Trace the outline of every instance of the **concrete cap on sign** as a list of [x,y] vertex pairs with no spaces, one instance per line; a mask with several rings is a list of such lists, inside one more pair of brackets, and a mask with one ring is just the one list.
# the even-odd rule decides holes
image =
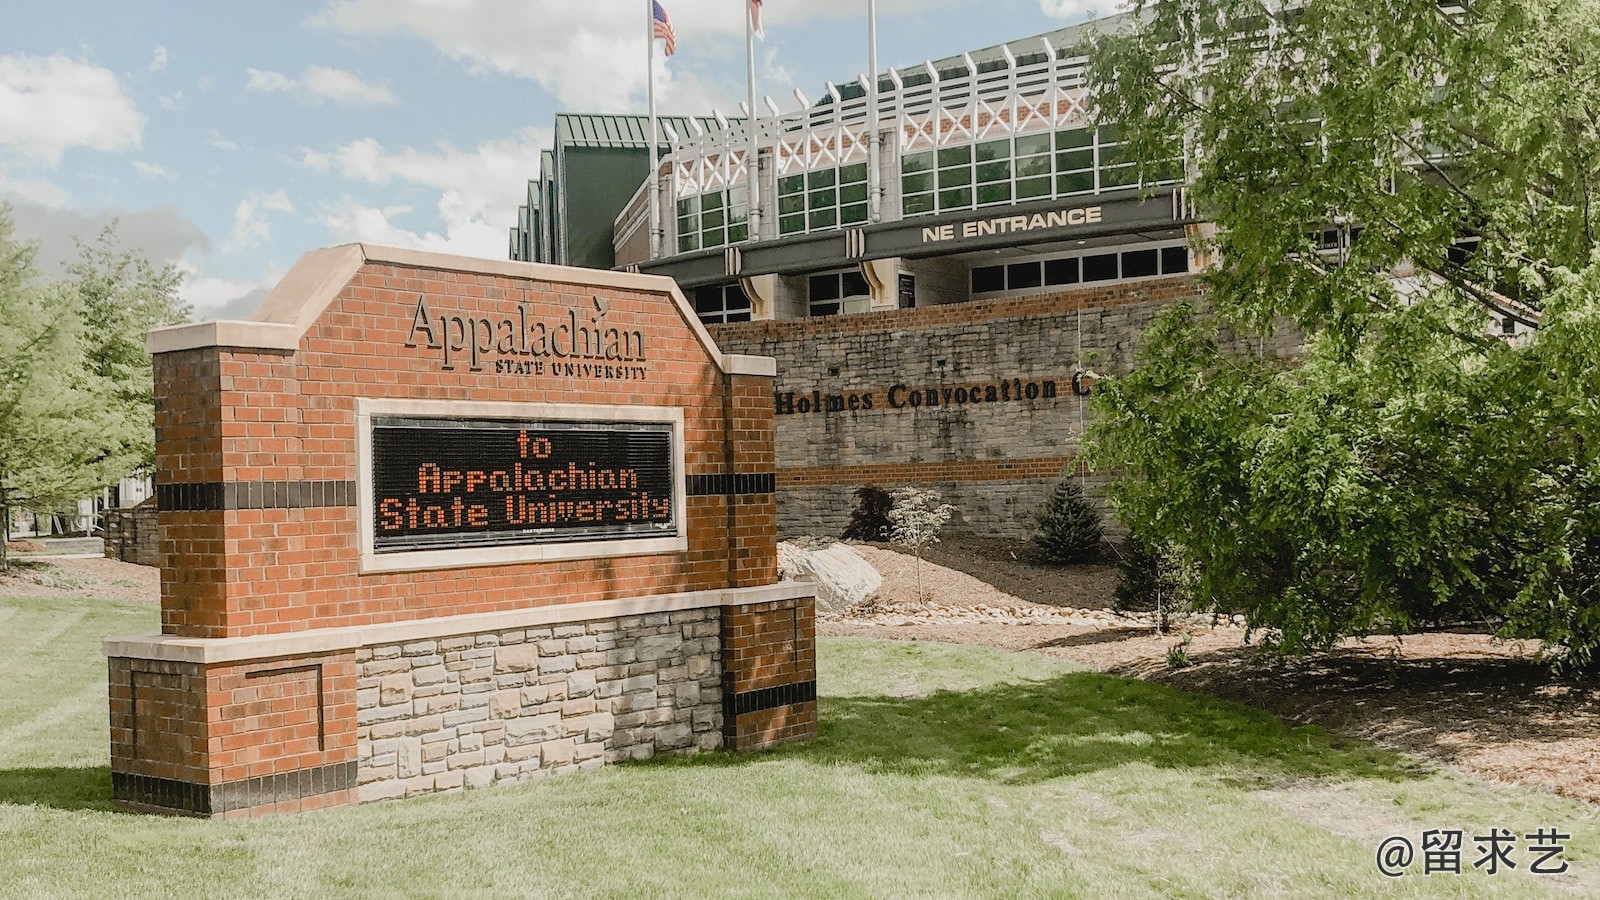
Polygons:
[[[670,277],[452,255],[423,250],[358,243],[307,251],[266,297],[248,321],[205,322],[152,329],[146,343],[152,355],[214,346],[291,352],[365,263],[375,263],[536,280],[561,284],[665,294],[670,299],[707,354],[725,373],[775,375],[775,361],[769,359],[771,371],[743,371],[761,366],[755,363],[730,361],[762,358],[723,355],[675,281]],[[729,365],[742,367],[736,373]]]

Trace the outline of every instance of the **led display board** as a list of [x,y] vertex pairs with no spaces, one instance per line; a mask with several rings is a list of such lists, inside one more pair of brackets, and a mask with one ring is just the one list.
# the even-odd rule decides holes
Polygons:
[[374,416],[371,435],[373,546],[375,553],[650,537],[676,533],[673,427],[665,423],[482,420]]

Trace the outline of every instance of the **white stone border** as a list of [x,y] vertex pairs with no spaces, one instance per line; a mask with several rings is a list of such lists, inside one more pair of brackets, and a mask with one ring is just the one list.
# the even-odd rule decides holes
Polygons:
[[782,582],[767,586],[700,591],[546,606],[500,612],[438,617],[385,624],[323,629],[238,638],[210,639],[163,635],[106,637],[102,652],[108,657],[206,664],[231,663],[338,652],[364,647],[437,639],[446,637],[714,607],[736,606],[807,598],[815,595],[815,586],[808,582]]
[[[359,533],[359,573],[371,574],[683,552],[687,549],[684,411],[681,407],[616,406],[575,404],[358,398],[357,403],[357,498]],[[375,551],[372,469],[371,421],[374,416],[413,416],[435,418],[664,423],[672,426],[673,496],[676,530],[670,535],[620,539],[410,551],[380,554]]]

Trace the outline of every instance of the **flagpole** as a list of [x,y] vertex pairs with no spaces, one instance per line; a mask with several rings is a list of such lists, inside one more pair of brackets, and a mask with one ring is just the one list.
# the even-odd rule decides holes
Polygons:
[[748,228],[748,241],[759,241],[761,224],[758,154],[757,117],[755,80],[754,29],[751,9],[747,5],[746,13],[748,105],[747,127],[749,136],[746,160],[747,179],[749,199]]
[[658,127],[654,85],[654,57],[655,35],[654,0],[644,0],[647,15],[646,28],[648,57],[647,72],[648,128],[649,191],[648,195],[649,215],[649,259],[660,258],[662,238],[661,228],[658,144]]
[[868,0],[869,84],[868,88],[869,160],[868,176],[869,180],[869,220],[875,223],[881,221],[883,188],[880,167],[879,79],[877,55],[876,0]]

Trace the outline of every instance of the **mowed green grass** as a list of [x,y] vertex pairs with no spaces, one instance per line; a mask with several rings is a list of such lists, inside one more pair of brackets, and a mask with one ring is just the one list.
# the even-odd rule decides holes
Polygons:
[[[783,897],[1530,896],[1600,893],[1594,808],[1546,794],[1458,779],[1311,728],[1291,728],[1264,714],[1154,685],[1065,669],[1035,656],[937,644],[824,640],[819,658],[822,736],[812,744],[752,755],[715,754],[609,768],[599,773],[300,816],[225,823],[123,813],[110,804],[101,637],[156,630],[154,608],[106,603],[0,600],[0,896],[326,897],[330,896]],[[1548,825],[1569,833],[1566,876],[1530,876],[1520,847],[1514,874],[1471,873],[1472,835],[1496,826],[1526,832]],[[1469,829],[1463,875],[1421,875],[1421,861],[1397,880],[1377,875],[1373,855],[1382,837],[1450,826]]]

